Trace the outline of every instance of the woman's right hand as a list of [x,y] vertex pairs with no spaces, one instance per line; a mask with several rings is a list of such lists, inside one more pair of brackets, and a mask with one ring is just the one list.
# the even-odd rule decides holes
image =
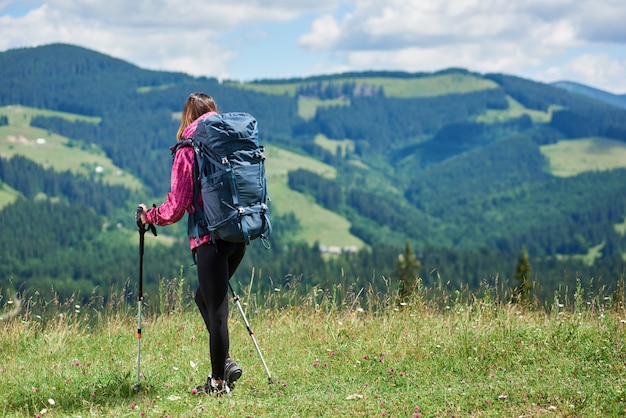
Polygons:
[[137,206],[143,210],[140,213],[140,219],[143,225],[147,223],[147,219],[146,212],[148,209],[146,205],[142,203]]

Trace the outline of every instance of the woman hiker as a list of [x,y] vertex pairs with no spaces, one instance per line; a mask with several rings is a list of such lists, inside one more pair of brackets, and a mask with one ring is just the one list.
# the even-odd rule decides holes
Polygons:
[[[211,364],[212,370],[205,384],[196,388],[198,393],[229,395],[235,381],[241,377],[243,370],[229,357],[228,302],[228,283],[244,256],[246,249],[246,243],[234,243],[212,238],[207,231],[203,231],[194,206],[194,161],[194,149],[190,146],[180,146],[182,140],[192,137],[200,119],[218,111],[216,103],[211,96],[203,93],[192,93],[187,99],[182,112],[181,123],[176,136],[178,142],[172,149],[174,157],[171,173],[171,190],[163,204],[150,210],[142,203],[141,223],[162,226],[169,225],[179,221],[187,211],[188,217],[190,247],[197,264],[198,286],[195,301],[201,313],[209,334]],[[199,192],[196,203],[202,208],[201,196]],[[200,227],[200,233],[196,235],[196,227]]]

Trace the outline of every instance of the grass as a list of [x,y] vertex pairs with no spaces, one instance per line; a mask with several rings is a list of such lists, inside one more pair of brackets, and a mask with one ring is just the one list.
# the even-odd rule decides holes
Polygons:
[[62,117],[71,121],[80,120],[92,123],[99,123],[99,118],[88,117],[72,114],[38,109],[21,106],[6,106],[0,108],[0,115],[8,116],[9,124],[5,126],[0,126],[0,154],[9,157],[16,155],[22,155],[32,160],[46,168],[52,168],[57,171],[63,171],[67,170],[89,176],[97,176],[108,184],[124,186],[137,191],[141,186],[141,182],[130,174],[125,172],[113,164],[111,160],[94,144],[84,144],[79,141],[71,141],[67,138],[43,129],[31,127],[30,122],[31,118],[38,115]]
[[550,170],[553,175],[561,177],[567,177],[574,176],[586,171],[600,171],[618,168],[626,168],[626,143],[620,141],[598,137],[593,137],[574,140],[562,140],[550,145],[541,146],[541,152],[549,159]]
[[355,149],[354,141],[350,139],[338,140],[329,139],[323,134],[316,135],[314,140],[315,144],[330,152],[335,155],[337,155],[337,150],[340,149],[341,151],[341,155],[345,155],[348,153],[353,153]]
[[19,196],[19,192],[18,192],[4,183],[0,182],[0,210],[5,206],[10,204],[14,202],[17,197]]
[[[339,76],[330,81],[322,82],[340,85],[352,82],[372,86],[383,87],[386,97],[405,98],[431,97],[449,94],[461,94],[499,87],[496,83],[470,74],[445,74],[421,77],[408,78],[386,77],[355,77]],[[251,90],[267,94],[295,96],[298,86],[315,83],[316,81],[311,82],[303,81],[301,82],[269,83],[246,83],[228,82],[228,86]]]
[[546,309],[528,309],[495,300],[492,289],[485,289],[481,295],[461,291],[449,292],[420,288],[410,302],[398,306],[391,291],[381,295],[370,288],[355,293],[337,286],[330,293],[317,289],[283,291],[262,295],[245,292],[241,301],[274,380],[271,384],[239,315],[233,308],[230,319],[231,353],[245,370],[231,397],[217,398],[193,395],[190,389],[203,382],[210,369],[206,331],[182,281],[164,282],[157,297],[146,296],[141,350],[142,392],[135,394],[137,349],[135,307],[118,299],[81,306],[71,301],[29,302],[31,309],[45,307],[39,316],[24,310],[3,322],[0,391],[5,395],[0,411],[2,417],[148,416],[157,417],[229,416],[282,417],[393,416],[410,417],[498,417],[502,416],[617,417],[626,413],[626,312],[623,302],[624,289],[610,296],[580,297],[570,304],[557,301]]
[[330,99],[324,100],[316,98],[305,98],[303,97],[298,99],[298,115],[304,119],[308,120],[312,119],[315,115],[318,108],[322,107],[341,106],[350,106],[350,100],[344,99]]
[[596,260],[599,260],[602,256],[602,250],[607,243],[603,242],[599,244],[591,247],[590,247],[587,254],[570,255],[562,255],[556,254],[556,259],[560,260],[569,259],[577,259],[589,266],[593,266]]
[[354,246],[361,248],[365,246],[364,242],[350,233],[350,223],[344,218],[335,213],[320,206],[314,202],[313,198],[288,188],[288,172],[300,168],[306,169],[328,178],[334,178],[336,174],[336,168],[310,158],[273,146],[266,146],[266,173],[271,201],[270,206],[273,213],[284,214],[289,211],[293,211],[302,228],[294,235],[294,239],[307,242],[311,244],[317,242],[331,246]]
[[511,97],[507,95],[508,108],[504,110],[497,110],[493,109],[487,110],[482,114],[476,117],[476,122],[483,123],[500,123],[526,115],[530,117],[534,123],[548,123],[551,119],[553,111],[558,109],[558,106],[551,106],[547,112],[529,109],[525,107],[520,103]]

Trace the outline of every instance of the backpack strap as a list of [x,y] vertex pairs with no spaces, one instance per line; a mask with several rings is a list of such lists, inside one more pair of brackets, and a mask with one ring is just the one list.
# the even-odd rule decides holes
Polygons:
[[191,138],[187,138],[189,139],[183,139],[179,141],[178,141],[172,146],[170,148],[172,155],[172,159],[174,158],[178,149],[185,147],[191,147],[193,146],[193,142]]
[[188,236],[191,238],[195,238],[198,243],[200,242],[200,236],[209,234],[204,218],[203,212],[198,202],[198,197],[200,193],[199,176],[200,170],[198,166],[197,150],[193,141],[191,138],[179,140],[174,146],[170,147],[172,154],[172,158],[174,158],[178,149],[186,147],[193,147],[194,151],[194,171],[193,175],[194,183],[194,191],[193,202],[194,212],[188,214]]

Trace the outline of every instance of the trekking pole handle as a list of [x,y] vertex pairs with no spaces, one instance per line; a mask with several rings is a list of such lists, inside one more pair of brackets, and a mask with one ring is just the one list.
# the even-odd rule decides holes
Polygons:
[[[143,207],[140,204],[137,208],[135,216],[137,226],[140,233],[140,234],[144,234],[147,231],[151,231],[154,236],[158,236],[157,235],[156,227],[152,224],[143,224],[142,220],[141,219],[141,215],[144,211]],[[157,206],[153,204],[153,208]]]

